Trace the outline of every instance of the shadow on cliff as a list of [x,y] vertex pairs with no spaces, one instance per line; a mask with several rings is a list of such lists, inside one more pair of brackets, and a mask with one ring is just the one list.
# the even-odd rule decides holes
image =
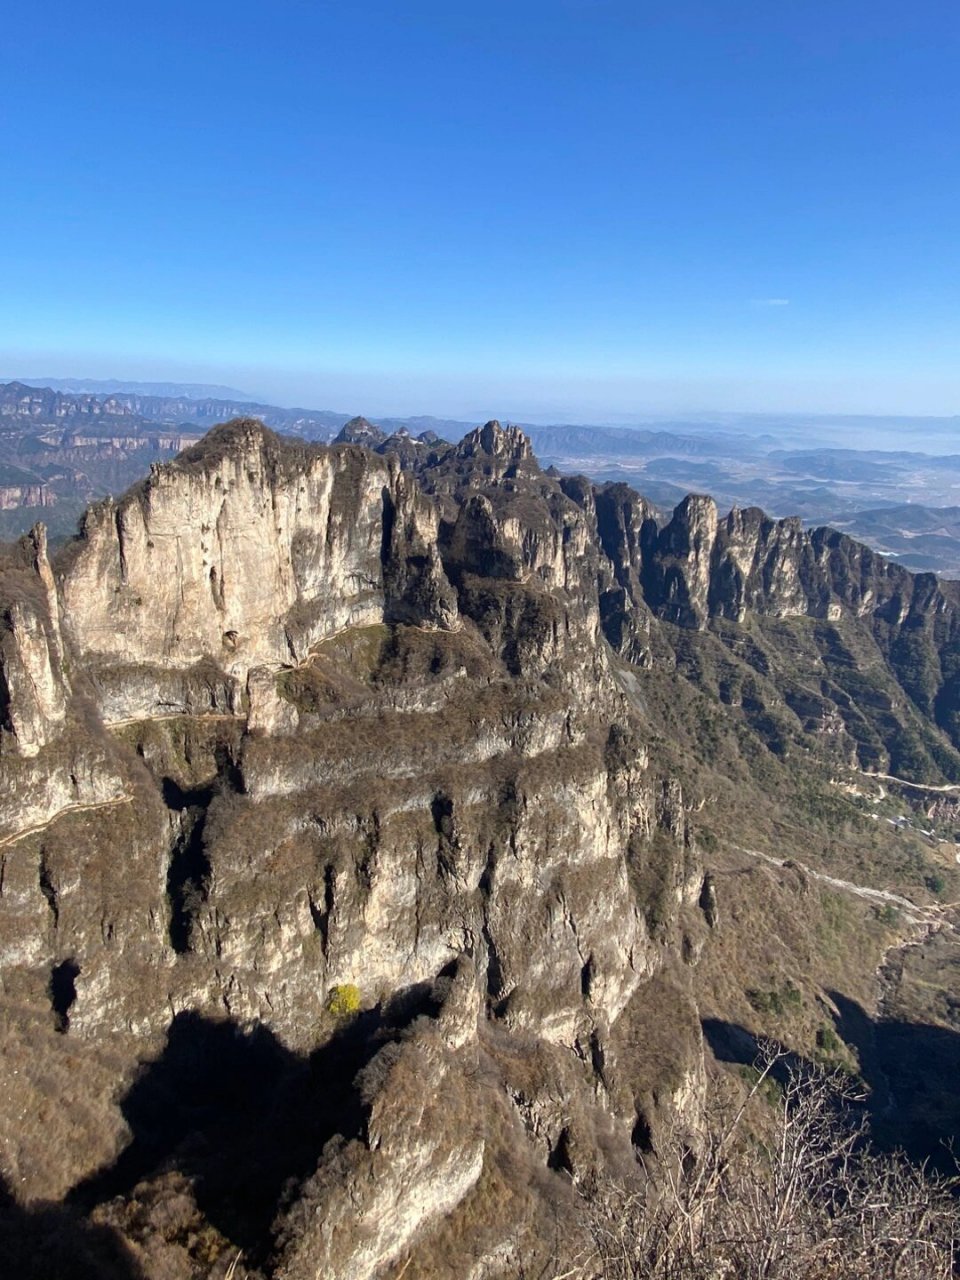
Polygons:
[[271,1224],[288,1197],[315,1168],[327,1142],[334,1138],[349,1140],[363,1135],[366,1111],[355,1076],[418,1015],[437,1013],[429,983],[402,992],[387,1005],[360,1013],[310,1056],[292,1053],[262,1024],[247,1031],[231,1021],[209,1019],[191,1011],[177,1015],[171,1024],[164,1052],[144,1067],[120,1106],[134,1137],[114,1163],[74,1187],[67,1202],[84,1213],[116,1197],[129,1197],[137,1185],[174,1170],[189,1180],[198,1209],[217,1230],[243,1252],[251,1266],[269,1254]]
[[172,846],[166,886],[170,909],[169,940],[174,951],[179,955],[189,951],[194,919],[201,904],[206,900],[211,869],[205,842],[206,824],[211,804],[216,797],[225,793],[243,794],[245,790],[242,774],[228,748],[222,744],[215,748],[216,777],[213,783],[192,788],[184,788],[172,777],[164,776],[159,781],[164,804],[171,813],[179,815],[179,833]]
[[840,1014],[835,1020],[837,1033],[857,1049],[863,1076],[871,1090],[871,1127],[875,1141],[882,1147],[902,1147],[913,1160],[928,1160],[946,1174],[957,1172],[952,1152],[960,1157],[960,1093],[956,1087],[960,1076],[960,1034],[948,1028],[927,1024],[893,1020],[874,1020],[855,1002],[835,991],[829,993]]
[[[960,1073],[960,1033],[928,1024],[873,1019],[859,1004],[835,990],[828,993],[838,1012],[833,1018],[836,1034],[856,1050],[862,1083],[867,1087],[871,1138],[881,1150],[901,1149],[915,1162],[928,1162],[945,1174],[957,1172],[952,1152],[960,1156],[960,1094],[956,1088]],[[760,1041],[743,1027],[717,1019],[705,1019],[702,1023],[703,1035],[718,1061],[753,1066],[760,1054]],[[773,1073],[779,1079],[792,1067],[807,1065],[800,1056],[789,1054]]]
[[0,1258],[4,1275],[17,1280],[145,1280],[144,1274],[126,1243],[113,1228],[87,1223],[73,1208],[52,1204],[41,1204],[25,1208],[16,1202],[4,1181],[0,1177]]

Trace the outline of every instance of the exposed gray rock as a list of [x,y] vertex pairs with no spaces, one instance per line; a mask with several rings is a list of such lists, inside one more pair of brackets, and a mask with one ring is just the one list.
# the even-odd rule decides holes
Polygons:
[[[721,521],[711,499],[689,497],[661,529],[652,508],[630,490],[541,474],[522,433],[492,422],[404,471],[397,459],[347,442],[330,448],[285,444],[254,420],[218,429],[121,499],[90,510],[80,537],[49,565],[40,529],[4,562],[0,648],[0,951],[7,997],[49,1012],[76,1045],[115,1043],[124,1081],[139,1057],[163,1080],[185,1035],[211,1035],[257,1063],[262,1033],[284,1082],[323,1076],[342,1110],[333,1128],[307,1125],[285,1197],[273,1186],[257,1264],[276,1276],[378,1276],[448,1220],[477,1235],[490,1268],[535,1211],[499,1208],[494,1194],[508,1148],[575,1178],[632,1160],[631,1136],[641,1099],[645,1125],[656,1127],[658,1110],[692,1111],[705,1076],[690,971],[719,926],[719,893],[697,854],[684,785],[660,757],[634,667],[679,661],[671,636],[764,617],[854,618],[896,671],[915,668],[913,635],[923,635],[923,679],[896,697],[928,700],[948,736],[959,675],[948,655],[958,636],[956,600],[934,580],[915,579],[839,537],[737,510]],[[665,984],[667,1085],[646,1080],[632,1056],[647,998]],[[790,714],[821,721],[831,710],[825,694],[799,690]],[[332,997],[349,990],[360,1006],[353,1024],[337,1026]],[[163,1162],[142,1174],[162,1196]],[[61,1194],[35,1174],[30,1194]],[[99,1149],[75,1176],[95,1175]]]

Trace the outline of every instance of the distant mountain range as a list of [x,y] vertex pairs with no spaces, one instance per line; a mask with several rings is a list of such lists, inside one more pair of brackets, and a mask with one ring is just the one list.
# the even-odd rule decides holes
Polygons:
[[118,380],[35,378],[21,378],[9,380],[69,393],[116,395],[121,394],[198,399],[216,398],[242,402],[254,401],[257,397],[231,387],[214,384],[124,381]]
[[[765,1229],[755,1207],[789,1203],[772,1279],[950,1276],[960,1218],[934,1237],[922,1173],[857,1154],[868,1138],[954,1176],[959,1130],[960,585],[907,572],[843,534],[689,497],[664,521],[635,489],[542,469],[524,432],[490,421],[454,444],[354,418],[336,448],[313,447],[239,418],[160,466],[115,503],[90,507],[79,536],[51,554],[41,528],[0,552],[0,1255],[16,1280],[269,1280],[649,1276],[650,1235],[636,1245],[629,1197],[696,1208],[705,1155],[717,1248],[705,1269],[698,1221],[690,1260],[658,1276],[757,1277],[756,1251],[727,1266],[732,1245]],[[864,1209],[842,1245],[885,1212],[891,1253],[849,1267],[839,1248],[800,1268],[792,1245],[815,1222],[791,1187],[819,1187],[835,1168],[828,1138]],[[827,1094],[822,1128],[752,1066],[762,1043],[782,1045],[805,1083],[817,1065],[858,1092],[853,1130]],[[768,1148],[786,1152],[770,1197],[752,1173]],[[85,430],[26,424],[25,430],[73,448]],[[827,1186],[826,1200],[846,1225],[850,1197]],[[579,1271],[599,1238],[618,1252]],[[923,1265],[899,1266],[915,1240]],[[37,402],[15,387],[13,406]]]
[[[930,419],[920,426],[908,419],[812,419],[784,416],[767,419],[721,414],[715,421],[687,418],[634,426],[574,424],[523,424],[543,465],[604,480],[630,482],[666,514],[689,492],[710,493],[722,508],[757,506],[777,517],[799,515],[809,527],[826,524],[847,531],[913,570],[960,578],[960,527],[954,514],[960,493],[960,419]],[[16,381],[0,385],[0,538],[18,536],[42,516],[53,539],[71,532],[82,508],[95,498],[121,491],[145,474],[151,463],[171,457],[218,423],[240,416],[257,418],[275,432],[328,443],[349,423],[358,443],[413,459],[427,442],[460,439],[475,423],[429,416],[359,419],[344,411],[277,406],[257,401],[232,388],[195,384],[52,379],[40,387]],[[868,448],[830,447],[823,438],[868,443]],[[924,443],[930,452],[902,446]],[[896,448],[875,447],[888,440]]]

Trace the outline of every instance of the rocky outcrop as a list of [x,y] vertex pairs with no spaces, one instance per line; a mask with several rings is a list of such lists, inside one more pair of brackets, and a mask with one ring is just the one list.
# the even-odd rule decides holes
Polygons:
[[[821,706],[822,723],[848,721],[849,696],[865,697],[867,720],[881,704],[891,707],[905,693],[913,706],[905,714],[931,720],[960,748],[960,665],[954,657],[960,640],[960,591],[930,574],[914,575],[832,529],[803,530],[799,519],[771,520],[757,509],[734,509],[721,519],[711,498],[691,495],[678,505],[670,520],[660,527],[643,499],[621,484],[595,490],[597,529],[613,581],[599,595],[605,635],[613,648],[632,663],[648,665],[656,659],[671,661],[669,637],[651,628],[651,617],[690,631],[716,630],[739,642],[722,624],[755,620],[810,619],[831,625],[806,632],[800,646],[809,650],[811,663],[838,661],[847,643],[840,636],[850,625],[862,630],[881,670],[882,693],[844,686],[836,701],[825,685],[813,695],[814,701],[826,694],[829,700]],[[854,731],[852,752],[865,766],[878,767],[878,758],[865,748],[863,732]],[[798,703],[812,707],[809,691],[797,695]]]
[[384,443],[387,437],[384,432],[362,416],[357,416],[346,422],[334,440],[334,444],[353,444],[373,448]]
[[46,388],[31,387],[16,381],[0,385],[0,421],[8,422],[22,420],[44,423],[54,422],[97,421],[104,419],[128,418],[135,421],[136,417],[121,400],[111,396],[69,395]]
[[69,689],[64,674],[59,607],[47,554],[45,534],[41,526],[16,549],[6,570],[5,593],[7,600],[0,622],[0,723],[10,737],[0,742],[23,756],[34,756],[47,741],[56,736],[64,720]]
[[899,625],[912,610],[930,614],[956,611],[957,600],[952,584],[940,585],[932,575],[914,575],[845,536],[825,528],[806,533],[798,518],[772,520],[757,508],[733,509],[722,520],[712,499],[691,494],[678,505],[668,522],[657,529],[642,498],[620,484],[598,490],[598,511],[602,511],[607,549],[621,580],[640,592],[646,604],[661,618],[685,627],[702,628],[715,616],[741,622],[750,614],[775,617],[806,616],[835,620],[844,609]]
[[458,456],[465,459],[481,458],[488,467],[490,458],[507,468],[515,464],[533,459],[533,451],[529,439],[518,427],[508,425],[505,429],[494,419],[464,437],[457,449]]
[[[143,1245],[146,1274],[168,1275],[241,1249],[260,1275],[377,1277],[416,1253],[423,1274],[462,1275],[436,1254],[446,1230],[473,1242],[477,1276],[509,1273],[510,1240],[535,1250],[557,1225],[570,1182],[635,1168],[634,1146],[649,1148],[664,1114],[692,1114],[705,1077],[693,969],[730,931],[719,877],[705,872],[691,821],[688,778],[665,734],[693,704],[701,738],[714,726],[681,689],[678,672],[710,655],[717,700],[785,753],[840,706],[837,738],[890,717],[925,714],[928,749],[949,753],[956,605],[937,583],[907,576],[841,539],[747,511],[720,519],[710,499],[689,497],[665,526],[631,490],[542,474],[522,433],[491,421],[459,443],[400,460],[348,442],[328,448],[284,442],[251,419],[216,430],[121,498],[89,510],[80,536],[49,564],[41,529],[3,561],[0,654],[0,996],[42,1036],[67,1037],[79,1056],[111,1044],[118,1062],[109,1140],[72,1165],[73,1202]],[[829,661],[841,633],[814,628],[795,642],[814,674],[771,691],[779,653],[762,626],[794,619],[849,625],[883,667],[888,684],[847,695]],[[17,1166],[31,1168],[31,1194],[46,1195],[37,1139],[17,1118]],[[162,1098],[169,1113],[159,1131],[144,1098]],[[24,1069],[36,1091],[41,1052]]]
[[41,507],[53,505],[55,497],[40,480],[33,483],[28,482],[12,484],[8,483],[0,484],[0,511],[13,510],[22,507]]
[[190,700],[190,674],[207,662],[218,670],[221,692],[210,690],[210,710],[234,711],[239,705],[251,670],[304,661],[312,646],[340,630],[401,618],[419,625],[454,625],[456,604],[435,552],[436,514],[405,481],[396,465],[355,449],[289,449],[252,419],[211,434],[201,448],[185,452],[172,468],[154,468],[148,481],[117,504],[109,501],[88,513],[80,540],[73,546],[59,581],[72,645],[107,691],[104,707],[110,720],[198,709]]

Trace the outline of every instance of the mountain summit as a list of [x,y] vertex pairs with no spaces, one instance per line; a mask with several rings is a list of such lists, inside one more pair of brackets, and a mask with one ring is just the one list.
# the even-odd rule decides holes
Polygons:
[[490,421],[457,444],[396,439],[355,418],[331,447],[284,440],[251,418],[222,425],[124,495],[89,508],[79,536],[51,558],[42,526],[3,553],[0,572],[0,993],[7,1078],[0,1155],[24,1202],[68,1198],[85,1250],[105,1239],[143,1259],[144,1275],[181,1277],[242,1251],[251,1276],[336,1277],[507,1275],[517,1255],[540,1269],[590,1236],[577,1188],[639,1178],[668,1134],[682,1131],[691,1152],[705,1142],[703,1099],[721,1060],[749,1061],[758,1036],[862,1075],[921,1145],[934,1148],[933,1114],[889,1107],[884,1092],[924,1068],[941,1130],[956,1120],[939,1090],[943,1062],[883,1033],[892,1017],[939,1025],[922,1001],[911,943],[949,928],[939,898],[959,896],[953,847],[941,843],[960,811],[960,601],[956,587],[904,571],[841,535],[688,497],[665,522],[632,489],[543,473],[522,431]]

